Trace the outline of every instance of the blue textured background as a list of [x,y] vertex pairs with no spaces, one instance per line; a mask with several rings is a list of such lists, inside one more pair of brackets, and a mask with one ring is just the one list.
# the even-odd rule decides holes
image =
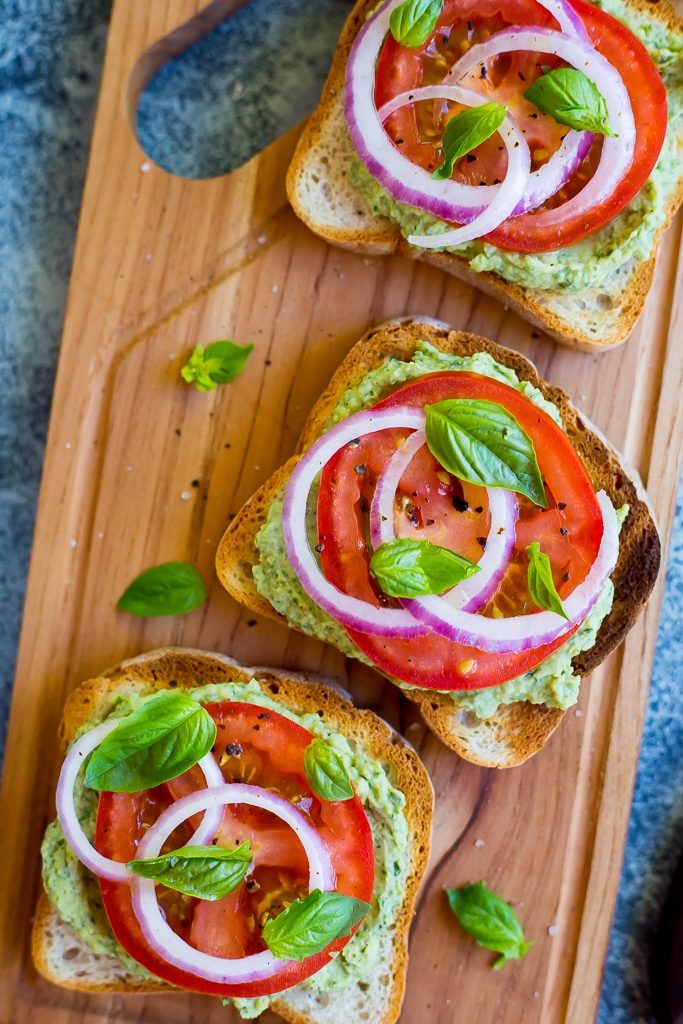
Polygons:
[[[4,735],[50,399],[109,10],[111,0],[0,0],[0,743]],[[141,140],[150,157],[168,169],[190,176],[212,176],[238,165],[314,107],[349,0],[253,0],[246,9],[156,76],[141,99],[138,123]],[[648,962],[659,911],[683,837],[683,727],[678,684],[683,656],[679,609],[683,594],[683,493],[679,498],[671,560],[626,857],[600,1011],[599,1024],[650,1024]]]

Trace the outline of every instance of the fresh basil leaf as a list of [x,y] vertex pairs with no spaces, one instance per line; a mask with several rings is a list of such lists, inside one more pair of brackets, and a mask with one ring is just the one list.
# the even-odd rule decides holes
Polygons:
[[125,865],[133,874],[149,879],[189,896],[212,901],[220,899],[235,890],[247,875],[254,856],[248,840],[232,850],[217,846],[187,846],[152,859],[131,860]]
[[122,721],[103,741],[90,758],[85,775],[85,784],[95,790],[113,792],[135,792],[154,787],[177,777],[197,763],[213,746],[216,736],[216,726],[208,712],[184,693],[166,691],[156,695]]
[[541,551],[539,542],[534,542],[525,549],[529,558],[528,573],[528,589],[534,604],[539,608],[555,612],[567,619],[569,618],[554,583],[551,565],[549,557]]
[[489,890],[483,881],[458,888],[450,888],[446,890],[451,908],[464,930],[475,939],[480,946],[502,954],[493,966],[498,969],[508,961],[518,959],[525,955],[532,946],[533,942],[526,942],[521,924],[515,912],[508,903]]
[[304,757],[304,765],[305,773],[314,791],[320,798],[331,801],[344,801],[353,797],[354,793],[346,767],[341,757],[330,744],[320,739],[314,739],[306,749]]
[[443,161],[432,174],[433,179],[443,180],[450,178],[453,173],[456,161],[489,139],[501,127],[508,109],[499,103],[491,102],[475,107],[464,109],[448,121],[443,135],[442,144]]
[[432,544],[428,541],[406,538],[399,538],[384,543],[374,552],[370,562],[371,571],[386,594],[401,598],[411,598],[423,595],[440,594],[477,573],[480,569],[476,564],[448,549]]
[[568,67],[551,70],[536,79],[524,93],[525,97],[543,112],[550,115],[558,122],[578,130],[586,130],[607,136],[616,136],[609,124],[607,105],[604,98],[593,81],[580,70]]
[[429,37],[435,29],[443,7],[443,0],[404,0],[406,1],[394,9],[390,16],[390,31],[395,40],[404,47],[413,48],[420,47]]
[[141,617],[155,617],[185,614],[202,605],[206,595],[206,586],[202,577],[193,566],[180,562],[169,562],[151,568],[143,572],[127,587],[116,606],[118,610],[125,611]]
[[321,951],[338,938],[348,936],[355,925],[363,919],[369,909],[369,903],[337,893],[314,890],[305,898],[295,900],[278,916],[266,922],[261,934],[268,947],[280,959],[300,961]]
[[210,392],[218,384],[233,381],[242,371],[255,345],[239,345],[230,340],[213,342],[205,349],[200,345],[196,346],[187,363],[181,368],[181,376],[187,383],[194,384],[201,392]]
[[445,469],[460,479],[480,486],[505,488],[524,494],[541,507],[546,507],[545,491],[532,441],[509,412],[497,403],[486,400],[464,399],[450,399],[426,407],[426,436],[429,449]]

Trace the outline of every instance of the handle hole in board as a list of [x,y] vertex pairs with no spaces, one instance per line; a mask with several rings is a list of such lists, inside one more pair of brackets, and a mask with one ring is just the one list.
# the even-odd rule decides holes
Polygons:
[[138,97],[135,118],[137,139],[148,157],[165,170],[182,178],[203,179],[223,175],[243,164],[315,110],[343,24],[353,5],[351,0],[252,0],[183,52],[169,60],[153,74]]

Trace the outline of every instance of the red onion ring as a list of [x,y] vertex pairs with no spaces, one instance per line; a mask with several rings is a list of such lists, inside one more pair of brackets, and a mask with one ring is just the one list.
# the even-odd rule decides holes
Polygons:
[[346,626],[369,634],[396,637],[414,637],[423,635],[428,631],[404,608],[380,608],[367,601],[345,594],[326,579],[309,545],[306,527],[306,515],[309,492],[315,479],[330,459],[345,445],[361,436],[392,428],[423,429],[425,421],[425,411],[407,407],[361,411],[344,420],[325,433],[299,460],[287,485],[282,516],[284,541],[288,559],[295,571],[303,587],[322,609]]
[[[82,735],[69,749],[60,773],[56,795],[57,816],[69,846],[80,862],[97,876],[115,882],[131,882],[131,876],[124,863],[106,857],[99,853],[87,838],[81,826],[74,804],[74,787],[78,774],[86,759],[118,725],[123,719],[111,719]],[[222,811],[218,810],[205,816],[190,842],[200,846],[213,837],[222,820]],[[223,784],[223,775],[210,751],[197,763],[204,774],[208,787]]]
[[[479,573],[461,582],[439,597],[456,609],[474,612],[484,606],[499,586],[513,552],[515,541],[515,525],[518,515],[518,501],[512,491],[496,488],[487,488],[490,516],[490,527],[484,552],[478,564]],[[426,442],[424,431],[416,431],[390,459],[384,471],[378,479],[370,510],[370,528],[373,547],[377,549],[381,544],[395,539],[394,510],[396,491],[403,475],[416,453]],[[423,599],[413,599],[418,603]]]
[[[374,99],[375,63],[388,30],[391,11],[400,4],[400,0],[392,0],[363,26],[353,45],[347,65],[345,97],[345,112],[352,140],[360,158],[374,177],[397,200],[422,209],[428,209],[437,218],[464,225],[470,211],[480,209],[482,201],[480,187],[460,183],[452,180],[436,181],[425,169],[414,164],[399,152],[387,134],[378,115]],[[481,95],[473,92],[479,103],[486,102]],[[471,105],[471,99],[464,99],[465,105]]]
[[534,215],[534,224],[540,228],[551,226],[565,219],[569,211],[585,212],[607,198],[629,169],[633,159],[636,133],[634,119],[629,95],[617,70],[593,47],[567,35],[550,29],[518,27],[496,33],[483,42],[475,45],[456,62],[445,78],[449,81],[460,80],[498,54],[525,50],[557,56],[584,73],[597,87],[603,96],[607,105],[609,125],[618,135],[604,138],[600,160],[595,172],[583,188],[566,202],[555,208]]
[[[409,243],[425,249],[434,249],[461,244],[483,236],[493,231],[514,212],[522,201],[530,179],[531,156],[525,136],[514,120],[507,113],[498,131],[507,152],[507,165],[505,177],[499,186],[493,186],[495,191],[490,202],[478,213],[472,211],[459,227],[432,235],[410,235],[407,239]],[[438,87],[425,87],[431,92],[433,88],[442,95],[447,93],[449,98],[473,108],[487,104],[487,98],[472,90],[442,85]],[[477,190],[488,186],[464,186]]]
[[[269,811],[291,826],[303,847],[309,862],[309,890],[333,891],[335,883],[334,872],[327,849],[315,829],[294,805],[266,789],[250,785],[234,783],[190,794],[171,805],[150,828],[140,842],[136,855],[139,859],[156,857],[175,828],[194,814],[212,809],[222,810],[228,804],[245,804]],[[133,909],[148,944],[170,964],[197,977],[220,984],[242,984],[270,978],[288,963],[277,958],[268,950],[239,959],[227,959],[204,953],[184,941],[168,925],[158,904],[154,880],[133,876]]]
[[[482,215],[481,206],[483,197],[479,186],[466,185],[452,180],[436,182],[425,169],[414,164],[400,153],[389,138],[377,113],[374,98],[376,60],[390,27],[390,15],[402,0],[390,0],[364,24],[355,40],[348,59],[345,88],[345,113],[352,141],[359,156],[369,171],[394,199],[429,212],[438,219],[465,226],[476,216]],[[585,29],[579,17],[566,0],[539,0],[540,5],[549,11],[567,33],[566,38],[577,38],[584,47],[589,46]],[[416,235],[414,244],[436,248],[445,245],[453,245],[473,237],[468,230],[458,229],[459,236],[441,237],[440,244],[433,240],[418,244]],[[525,141],[516,147],[512,141],[513,168],[508,167],[511,188],[519,179],[515,169],[518,162],[523,168]],[[511,139],[512,121],[503,134]],[[522,194],[509,209],[512,215]],[[472,97],[461,101],[472,106]],[[502,196],[507,198],[507,188],[502,188]],[[501,197],[499,201],[503,210],[506,205]],[[487,221],[481,226],[490,231]],[[483,102],[481,94],[473,93]],[[488,219],[492,222],[494,217],[492,213]]]
[[605,582],[615,568],[619,552],[619,527],[615,511],[604,490],[596,494],[603,516],[603,534],[598,554],[587,576],[563,602],[568,621],[552,610],[499,619],[489,618],[455,608],[440,597],[433,596],[405,601],[405,606],[432,630],[450,640],[485,651],[497,653],[517,652],[545,645],[568,631],[587,616],[600,594]]
[[[522,197],[509,216],[513,217],[534,210],[559,191],[574,174],[590,150],[594,137],[591,132],[570,130],[564,138],[559,147],[543,165],[530,173]],[[402,93],[383,106],[379,111],[379,118],[383,122],[394,112],[409,103],[432,99],[452,99],[459,103],[457,96],[452,93],[449,85],[435,85],[416,88]],[[501,189],[502,185],[484,185],[478,187],[483,206],[468,211],[462,222],[467,223],[482,213]]]

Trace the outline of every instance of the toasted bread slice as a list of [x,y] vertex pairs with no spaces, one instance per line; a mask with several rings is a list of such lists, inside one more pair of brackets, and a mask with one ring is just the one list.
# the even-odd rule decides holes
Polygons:
[[[565,345],[590,351],[603,350],[625,341],[641,313],[652,282],[660,238],[683,201],[683,163],[680,178],[668,200],[665,222],[655,236],[651,252],[642,260],[628,260],[599,286],[575,293],[522,287],[491,272],[475,272],[464,258],[451,253],[421,250],[410,245],[392,221],[373,215],[348,177],[354,151],[345,122],[343,94],[346,64],[352,44],[375,0],[359,0],[346,22],[319,105],[304,128],[288,172],[287,181],[288,198],[295,212],[314,232],[334,244],[368,255],[387,255],[396,253],[427,262],[486,292]],[[629,0],[633,7],[683,36],[683,23],[668,0],[663,0],[655,5],[647,0]]]
[[[429,859],[433,805],[433,793],[429,776],[414,750],[372,711],[354,709],[337,685],[318,676],[242,666],[225,655],[181,648],[158,649],[125,662],[77,688],[68,699],[60,727],[60,740],[65,749],[84,722],[107,716],[121,691],[147,694],[171,685],[184,689],[222,681],[247,683],[255,679],[266,696],[296,713],[315,712],[334,729],[350,738],[357,747],[384,765],[392,784],[404,793],[409,837],[410,868],[401,909],[392,926],[382,934],[378,969],[371,982],[323,994],[295,987],[273,1000],[272,1009],[292,1024],[336,1024],[361,1018],[382,1024],[393,1024],[398,1018],[404,993],[408,953],[407,938],[417,892]],[[142,979],[129,973],[117,959],[92,953],[59,916],[44,892],[38,902],[32,937],[33,960],[40,974],[59,986],[91,993],[141,993],[179,991],[161,981]]]
[[[350,351],[308,417],[297,450],[303,453],[324,431],[326,422],[345,391],[359,383],[369,371],[388,358],[410,360],[420,339],[446,352],[464,356],[484,351],[534,385],[558,407],[567,432],[597,490],[604,489],[617,508],[628,502],[631,511],[622,529],[619,560],[612,578],[616,588],[613,607],[600,628],[595,646],[574,659],[575,672],[585,674],[600,664],[625,636],[647,600],[656,579],[660,561],[660,540],[642,487],[635,473],[626,471],[614,450],[587,424],[561,389],[543,381],[527,359],[486,339],[454,330],[432,320],[403,319],[384,324],[368,332]],[[465,759],[479,765],[503,768],[516,766],[541,749],[562,718],[563,710],[522,702],[500,707],[493,717],[483,720],[456,707],[448,696],[432,691],[406,690],[405,695],[419,706],[424,718],[443,741]],[[296,460],[296,455],[261,487],[230,524],[219,546],[216,560],[218,576],[230,594],[255,612],[284,621],[255,587],[252,570],[259,557],[254,541],[273,500],[281,497]]]

